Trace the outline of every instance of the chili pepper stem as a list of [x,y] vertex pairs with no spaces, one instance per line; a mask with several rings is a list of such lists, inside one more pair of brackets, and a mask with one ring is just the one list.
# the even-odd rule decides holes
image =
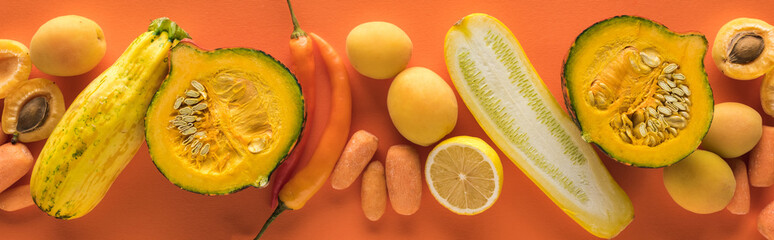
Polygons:
[[287,0],[288,8],[289,8],[294,30],[291,34],[291,39],[296,39],[302,36],[307,36],[307,33],[301,29],[293,10],[292,6],[291,5],[290,0]]
[[293,210],[289,208],[281,201],[279,201],[279,203],[272,214],[267,220],[262,227],[260,231],[256,237],[254,239],[256,240],[261,239],[260,238],[268,227],[283,211],[288,210]]

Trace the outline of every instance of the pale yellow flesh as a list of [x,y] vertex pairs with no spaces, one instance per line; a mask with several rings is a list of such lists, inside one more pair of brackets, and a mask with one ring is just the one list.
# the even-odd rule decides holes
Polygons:
[[507,27],[493,17],[483,14],[472,14],[462,19],[451,28],[446,37],[445,48],[446,62],[451,78],[461,97],[482,128],[501,150],[550,198],[568,215],[593,235],[604,238],[613,238],[633,220],[633,209],[629,198],[610,175],[590,145],[581,138],[580,132],[552,96],[530,63],[518,42]]

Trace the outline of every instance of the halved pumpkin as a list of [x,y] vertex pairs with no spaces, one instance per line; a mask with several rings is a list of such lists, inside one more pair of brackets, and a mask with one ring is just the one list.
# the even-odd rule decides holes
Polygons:
[[219,49],[212,51],[205,51],[188,42],[183,42],[172,49],[170,56],[171,65],[169,75],[155,96],[147,113],[146,123],[146,136],[150,154],[159,171],[171,182],[188,191],[210,195],[232,193],[248,186],[265,187],[273,170],[280,164],[293,148],[301,132],[305,118],[303,97],[295,78],[280,62],[261,51],[244,48]]
[[643,167],[664,167],[681,160],[696,149],[709,128],[713,110],[713,96],[704,68],[703,61],[707,48],[707,41],[703,35],[696,33],[678,34],[655,22],[638,17],[628,16],[618,16],[594,24],[577,37],[565,62],[562,81],[565,100],[570,113],[581,130],[585,140],[596,144],[611,157],[623,163]]

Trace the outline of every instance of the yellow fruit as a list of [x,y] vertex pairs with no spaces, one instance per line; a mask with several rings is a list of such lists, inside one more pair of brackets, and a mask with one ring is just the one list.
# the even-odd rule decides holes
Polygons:
[[82,74],[87,72],[96,66],[100,61],[105,53],[106,44],[104,35],[100,26],[93,21],[84,17],[72,15],[58,17],[48,21],[41,26],[33,36],[30,45],[30,54],[32,63],[40,70],[45,73],[56,76],[73,76]]
[[457,136],[446,140],[438,144],[429,154],[425,168],[425,178],[431,193],[439,203],[451,211],[461,215],[474,215],[484,211],[493,205],[500,195],[503,181],[503,174],[502,165],[498,155],[493,148],[481,139],[467,136]]
[[423,146],[427,146],[436,142],[452,131],[456,124],[458,108],[454,93],[451,88],[441,77],[431,70],[421,67],[412,67],[400,73],[393,81],[388,91],[387,102],[389,113],[393,123],[402,136],[414,143]]
[[714,153],[702,150],[697,150],[686,158],[675,164],[664,168],[663,173],[663,178],[664,184],[669,194],[677,204],[689,211],[696,213],[703,214],[713,213],[724,209],[731,200],[734,194],[736,186],[736,182],[732,170],[724,160]]
[[756,110],[744,104],[733,102],[726,102],[715,105],[713,117],[710,127],[700,146],[701,148],[712,152],[724,158],[733,158],[738,157],[750,151],[758,142],[762,134],[762,118]]
[[377,21],[363,23],[352,29],[346,39],[346,51],[351,64],[359,73],[365,76],[376,79],[385,79],[392,78],[405,69],[411,57],[413,46],[411,41],[407,34],[401,29],[395,25],[390,23]]

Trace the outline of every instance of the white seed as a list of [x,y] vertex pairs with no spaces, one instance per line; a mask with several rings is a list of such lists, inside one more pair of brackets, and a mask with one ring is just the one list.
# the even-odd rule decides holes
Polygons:
[[676,73],[674,74],[673,74],[672,78],[676,80],[685,80],[685,76],[681,73]]
[[667,92],[670,92],[671,88],[664,80],[659,80],[657,83],[659,87],[663,90]]
[[193,90],[189,90],[185,92],[186,96],[193,98],[196,98],[200,96],[199,92]]
[[192,127],[188,128],[181,132],[181,134],[185,136],[194,134],[197,130],[196,127]]
[[660,113],[666,116],[668,116],[672,115],[672,111],[668,108],[663,106],[658,106],[657,108]]
[[654,93],[654,99],[655,97],[658,101],[662,102],[665,101],[664,96],[664,95],[656,93],[655,95]]
[[680,111],[679,110],[674,104],[675,103],[669,102],[665,104],[666,105],[664,106],[668,108],[674,112]]
[[667,128],[667,129],[671,135],[676,136],[677,136],[678,132],[678,130],[676,128],[671,127]]
[[197,154],[199,149],[201,148],[202,144],[200,141],[199,143],[195,144],[193,148],[192,149],[191,153],[193,154]]
[[179,131],[183,132],[192,127],[193,126],[186,125],[182,125],[177,127]]
[[692,104],[689,98],[687,97],[682,99],[685,101],[683,101],[687,106],[691,106]]
[[631,139],[627,136],[625,132],[619,132],[619,136],[621,139],[623,141],[627,143],[632,143]]
[[180,120],[173,120],[171,121],[174,126],[182,126],[188,124],[184,121]]
[[194,136],[192,135],[188,137],[182,142],[183,145],[187,145],[189,143],[194,140]]
[[610,126],[615,129],[621,128],[623,124],[620,117],[613,117],[610,122]]
[[670,88],[675,88],[677,86],[675,82],[671,80],[667,79],[665,81]]
[[193,109],[190,107],[186,107],[179,109],[178,112],[180,115],[191,115],[193,113]]
[[642,59],[642,62],[649,66],[649,67],[654,68],[658,67],[661,63],[661,61],[659,57],[645,52],[640,52],[640,55]]
[[674,102],[673,105],[678,108],[678,110],[684,111],[688,109],[687,108],[684,103],[678,102]]
[[635,129],[635,136],[638,138],[642,138],[646,136],[647,132],[647,128],[645,123],[639,123]]
[[261,138],[257,138],[252,141],[251,142],[248,146],[248,151],[250,151],[252,153],[258,153],[262,151],[265,147],[265,140]]
[[184,103],[189,106],[196,104],[201,101],[200,99],[196,98],[188,98],[184,100]]
[[659,116],[658,115],[658,111],[655,108],[651,107],[648,107],[646,108],[650,116],[655,117]]
[[678,100],[678,99],[670,95],[665,95],[664,97],[666,102],[668,103],[671,102],[677,102]]
[[183,97],[178,97],[174,103],[173,108],[174,106],[174,110],[175,109],[181,108],[180,107],[184,99]]
[[204,156],[205,155],[209,152],[210,145],[209,143],[202,146],[202,147],[200,151],[200,155]]
[[205,103],[199,103],[195,105],[191,108],[196,111],[200,111],[205,109],[207,108],[207,104]]
[[681,97],[685,95],[685,93],[680,89],[682,88],[673,88],[672,91],[673,94]]
[[678,67],[678,65],[674,63],[670,63],[664,68],[663,72],[668,74],[674,72]]
[[204,131],[200,131],[198,132],[193,136],[200,138],[206,138],[206,135]]
[[191,116],[189,115],[183,117],[183,121],[186,122],[191,123],[196,121],[197,120],[195,116]]
[[192,148],[196,146],[200,141],[197,139],[193,141],[191,145]]
[[673,127],[677,129],[681,129],[685,128],[686,124],[686,119],[680,116],[671,116],[667,118],[666,117],[667,125],[668,123],[670,127]]
[[202,92],[205,90],[204,86],[202,84],[195,80],[193,80],[192,79],[191,84],[197,91]]

